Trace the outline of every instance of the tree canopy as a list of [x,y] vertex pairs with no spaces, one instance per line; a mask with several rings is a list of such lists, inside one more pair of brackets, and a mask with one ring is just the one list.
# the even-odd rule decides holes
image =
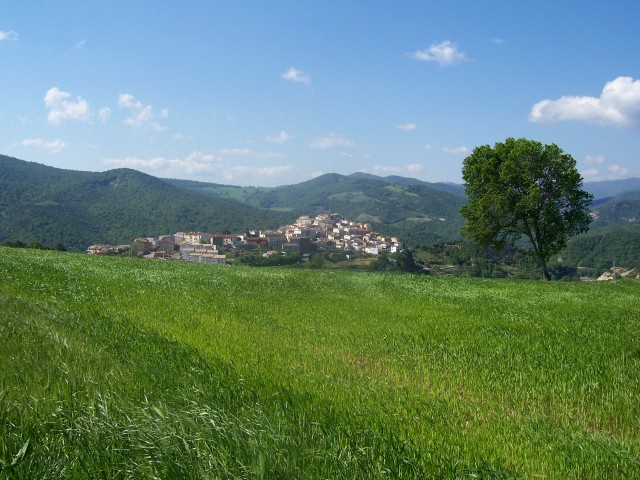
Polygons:
[[509,138],[503,143],[496,143],[493,148],[488,145],[476,147],[464,161],[462,172],[468,201],[460,210],[466,221],[461,233],[481,244],[501,248],[507,244],[517,245],[522,238],[527,239],[530,253],[537,259],[545,279],[551,278],[547,268],[547,263],[551,256],[558,253],[565,248],[569,237],[587,231],[591,218],[588,209],[593,197],[582,189],[582,178],[576,168],[576,161],[554,144],[546,145],[523,138],[517,139]]

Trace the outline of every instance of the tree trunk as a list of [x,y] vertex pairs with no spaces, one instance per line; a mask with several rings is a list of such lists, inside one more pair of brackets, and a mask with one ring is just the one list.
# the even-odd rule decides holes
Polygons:
[[543,275],[545,281],[550,281],[551,277],[548,270],[546,262],[543,258],[540,257],[538,258]]

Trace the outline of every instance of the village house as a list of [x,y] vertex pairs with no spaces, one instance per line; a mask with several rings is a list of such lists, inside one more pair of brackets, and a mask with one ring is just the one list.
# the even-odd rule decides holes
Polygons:
[[226,264],[226,255],[220,255],[215,245],[199,244],[193,244],[183,243],[180,247],[180,252],[181,260],[195,262],[217,264]]
[[187,232],[182,234],[182,243],[195,244],[203,244],[210,243],[211,234],[204,232]]
[[88,247],[86,251],[88,254],[99,255],[106,255],[110,251],[117,251],[117,247],[111,245],[105,244],[93,244]]

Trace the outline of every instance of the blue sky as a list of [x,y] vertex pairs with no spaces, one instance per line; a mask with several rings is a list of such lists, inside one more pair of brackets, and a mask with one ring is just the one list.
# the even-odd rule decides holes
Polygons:
[[0,10],[0,153],[61,168],[96,171],[127,166],[157,176],[239,185],[274,186],[295,183],[329,172],[348,174],[358,171],[461,183],[462,160],[477,146],[522,137],[555,144],[574,157],[586,181],[640,176],[640,8],[638,0],[565,2],[551,1],[333,1],[207,1],[11,2],[2,0]]

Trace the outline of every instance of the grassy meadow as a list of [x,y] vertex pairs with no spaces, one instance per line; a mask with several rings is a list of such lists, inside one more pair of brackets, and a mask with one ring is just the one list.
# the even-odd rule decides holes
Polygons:
[[280,478],[284,479],[465,478],[515,478],[578,479],[640,478],[640,281],[561,283],[428,277],[324,270],[256,269],[92,256],[26,249],[0,248],[0,479],[131,478]]

